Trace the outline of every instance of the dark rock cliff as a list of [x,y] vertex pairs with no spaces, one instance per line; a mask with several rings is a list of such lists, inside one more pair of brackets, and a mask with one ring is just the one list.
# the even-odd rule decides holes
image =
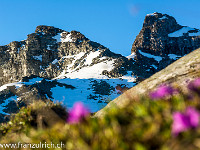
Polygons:
[[136,71],[139,76],[146,78],[163,69],[170,64],[176,60],[196,49],[200,47],[200,31],[197,29],[179,25],[176,21],[174,17],[164,14],[159,13],[155,12],[157,13],[150,14],[146,16],[143,25],[142,29],[134,42],[132,46],[131,52],[135,54],[135,59],[137,67]]

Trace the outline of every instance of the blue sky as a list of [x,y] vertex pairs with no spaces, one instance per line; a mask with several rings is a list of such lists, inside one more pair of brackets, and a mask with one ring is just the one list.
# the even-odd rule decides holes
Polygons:
[[135,38],[141,29],[146,14],[156,12],[166,13],[175,17],[178,23],[182,25],[187,25],[191,27],[200,28],[200,0],[0,0],[0,17],[1,21],[0,26],[0,45],[4,45],[9,43],[12,41],[17,41],[26,39],[27,35],[34,32],[37,25],[51,25],[68,31],[75,30],[79,31],[93,41],[98,42],[107,47],[114,52],[124,55],[129,55],[131,52],[131,48]]

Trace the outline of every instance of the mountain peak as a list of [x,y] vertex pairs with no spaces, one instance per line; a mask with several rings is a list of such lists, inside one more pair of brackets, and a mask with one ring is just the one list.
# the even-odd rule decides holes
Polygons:
[[144,21],[143,25],[144,29],[145,27],[150,28],[157,28],[158,31],[161,27],[163,31],[164,29],[166,34],[167,32],[167,34],[175,31],[181,28],[182,26],[178,24],[175,18],[169,15],[156,12],[155,12],[151,14],[147,14]]
[[70,32],[57,28],[53,26],[41,25],[40,25],[36,27],[35,33],[38,34],[52,37],[56,36],[57,42],[79,42],[84,40],[88,40],[84,35],[79,32],[74,30]]
[[74,31],[74,30],[70,32],[63,31],[65,32],[60,33],[61,38],[60,36],[61,42],[79,42],[89,40],[88,38],[87,38],[81,33],[77,31]]
[[135,53],[135,59],[139,69],[135,71],[143,77],[148,77],[160,70],[164,68],[176,60],[196,49],[200,47],[200,30],[193,28],[182,26],[177,23],[175,18],[169,15],[156,12],[155,13],[146,15],[142,28],[139,34],[136,38],[134,42],[131,50],[134,55]]
[[164,16],[169,16],[169,15],[157,12],[153,12],[155,13],[148,14],[145,16],[155,16],[156,18],[156,16],[160,18]]
[[53,27],[55,26],[40,25],[36,27],[35,33],[39,33],[53,35],[54,36],[58,34],[59,33],[63,32],[64,30],[57,28]]
[[167,14],[163,14],[158,12],[154,12],[154,13],[147,14],[146,17],[154,17],[152,16],[156,17],[156,16],[160,17],[164,15],[165,15]]

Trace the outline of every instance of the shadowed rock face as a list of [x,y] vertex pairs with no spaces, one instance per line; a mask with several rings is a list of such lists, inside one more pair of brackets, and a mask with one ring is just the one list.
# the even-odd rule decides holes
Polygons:
[[[0,70],[2,70],[2,73],[0,77],[0,85],[10,82],[15,82],[20,80],[24,77],[26,76],[35,75],[40,76],[44,70],[48,68],[49,64],[56,58],[57,58],[57,52],[58,44],[56,40],[52,38],[53,37],[49,34],[44,33],[46,32],[34,32],[36,33],[29,34],[27,38],[27,40],[21,41],[19,42],[15,41],[5,46],[1,46],[0,49],[0,53],[3,57],[4,58],[0,60],[1,67],[0,65]],[[55,33],[52,35],[58,34],[59,30],[55,28]],[[52,50],[48,50],[48,45],[51,45]],[[37,30],[39,29],[38,27]],[[46,76],[49,77],[51,76]]]
[[187,54],[200,47],[200,33],[198,29],[188,27],[179,25],[173,17],[166,14],[157,13],[153,13],[146,16],[143,25],[143,27],[132,46],[131,52],[136,54],[135,59],[136,61],[135,65],[137,65],[136,69],[137,75],[146,78],[159,71],[167,66],[179,58]]
[[147,94],[150,92],[149,91],[153,90],[161,84],[165,83],[176,84],[177,84],[183,89],[181,90],[186,91],[187,86],[188,82],[198,77],[200,77],[200,49],[198,49],[185,56],[178,60],[159,72],[132,88],[111,102],[104,108],[96,113],[95,117],[100,117],[104,115],[108,109],[112,107],[112,106],[116,106],[120,108],[126,107],[127,104],[142,94]]

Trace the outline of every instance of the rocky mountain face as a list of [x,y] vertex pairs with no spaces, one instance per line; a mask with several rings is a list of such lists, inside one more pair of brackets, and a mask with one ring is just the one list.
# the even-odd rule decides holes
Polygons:
[[115,89],[116,85],[124,88],[128,88],[134,86],[136,77],[132,75],[133,65],[134,61],[123,56],[112,52],[107,48],[100,44],[92,41],[79,32],[75,31],[68,32],[51,26],[43,26],[45,25],[36,27],[35,33],[29,34],[27,39],[23,41],[14,41],[7,45],[0,47],[0,105],[1,118],[4,118],[8,114],[16,112],[21,107],[30,104],[34,100],[53,101],[57,100],[62,101],[68,108],[72,107],[73,103],[77,101],[81,101],[87,105],[91,110],[93,112],[98,110],[107,104],[107,101],[116,98],[119,94]]
[[[20,81],[24,77],[33,75],[46,78],[54,78],[61,74],[64,70],[68,70],[70,69],[74,71],[88,66],[92,66],[99,63],[113,60],[116,66],[109,71],[105,70],[102,74],[106,76],[113,77],[119,77],[127,74],[127,70],[132,70],[132,62],[126,58],[119,54],[115,54],[108,49],[98,43],[91,41],[79,32],[75,31],[68,32],[60,29],[49,26],[38,26],[35,31],[35,33],[29,34],[27,40],[22,41],[18,42],[15,41],[5,46],[0,46],[0,57],[1,55],[0,64],[0,86],[6,83]],[[90,59],[87,63],[86,58],[88,55]],[[94,55],[95,59],[92,59]],[[77,57],[75,61],[75,56]],[[69,67],[70,63],[72,65]]]
[[179,85],[179,86],[183,92],[187,92],[187,86],[189,82],[195,79],[200,77],[200,48],[183,57],[173,63],[164,69],[153,75],[149,78],[140,83],[127,91],[123,94],[118,97],[114,100],[110,102],[107,106],[99,111],[95,114],[96,117],[100,117],[106,114],[107,111],[114,106],[117,106],[117,108],[122,108],[126,107],[129,102],[133,100],[137,100],[141,95],[148,95],[149,92],[154,90],[159,86],[162,84],[168,84],[175,85],[173,86]]
[[[200,46],[200,30],[179,25],[173,17],[165,14],[155,13],[146,16],[142,29],[135,41],[131,50],[132,54],[126,57],[112,52],[107,48],[100,44],[92,41],[79,32],[75,31],[70,32],[50,26],[41,25],[36,28],[35,33],[29,34],[26,40],[20,41],[16,41],[4,46],[0,46],[0,122],[5,121],[9,114],[17,112],[21,107],[29,104],[36,100],[42,100],[47,102],[54,101],[61,101],[67,108],[71,108],[76,101],[82,101],[93,113],[106,106],[109,101],[114,99],[128,89],[136,85],[140,80],[148,77],[159,71],[179,58],[187,54]],[[121,99],[119,103],[126,101]],[[148,81],[154,85],[149,79]],[[156,84],[160,83],[157,80]],[[141,90],[139,93],[145,89]]]
[[159,71],[163,69],[176,60],[187,54],[200,47],[200,30],[198,29],[188,27],[179,25],[173,17],[166,14],[156,13],[148,14],[145,18],[142,29],[139,34],[136,38],[133,44],[131,49],[132,55],[136,55],[134,58],[136,62],[135,65],[137,65],[135,72],[137,72],[137,75],[146,78]]

